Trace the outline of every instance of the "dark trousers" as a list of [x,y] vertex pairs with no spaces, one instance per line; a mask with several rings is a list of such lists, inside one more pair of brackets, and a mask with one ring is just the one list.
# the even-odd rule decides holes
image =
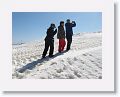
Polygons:
[[43,57],[46,56],[47,52],[50,46],[49,55],[49,56],[53,55],[54,47],[54,40],[45,40],[45,47],[42,55]]
[[68,36],[70,37],[66,37],[67,41],[67,46],[66,50],[70,50],[71,45],[72,41],[72,36]]

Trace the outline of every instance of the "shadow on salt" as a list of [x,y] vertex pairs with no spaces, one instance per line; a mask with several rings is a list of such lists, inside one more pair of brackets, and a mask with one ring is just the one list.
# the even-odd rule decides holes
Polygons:
[[53,59],[58,56],[62,55],[68,51],[64,51],[61,53],[57,53],[51,58],[50,58],[47,56],[46,58],[42,58],[27,64],[28,65],[26,65],[19,69],[17,71],[21,73],[25,72],[27,69],[31,70],[35,68],[36,66],[37,65],[44,62],[45,61],[51,61],[49,60]]

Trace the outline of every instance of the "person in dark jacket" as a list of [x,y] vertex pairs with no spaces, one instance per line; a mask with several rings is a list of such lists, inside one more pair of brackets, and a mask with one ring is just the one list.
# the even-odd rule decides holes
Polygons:
[[64,21],[61,21],[60,24],[60,26],[58,26],[58,30],[57,37],[59,40],[59,44],[58,51],[61,53],[64,49],[66,43],[65,40],[65,34],[64,25]]
[[57,32],[57,30],[55,26],[56,25],[52,23],[51,25],[47,30],[47,36],[45,38],[45,46],[42,56],[42,58],[46,58],[45,57],[50,46],[49,57],[53,57],[54,45],[54,36]]
[[73,30],[72,28],[76,26],[75,20],[74,22],[73,20],[71,24],[70,19],[67,19],[67,23],[65,24],[66,32],[67,45],[66,51],[67,49],[67,51],[71,49],[70,48],[72,42]]

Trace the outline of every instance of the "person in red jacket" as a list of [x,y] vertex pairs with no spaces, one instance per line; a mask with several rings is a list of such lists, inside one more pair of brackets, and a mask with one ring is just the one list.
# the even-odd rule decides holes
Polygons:
[[65,34],[64,25],[64,21],[61,21],[60,24],[60,26],[58,26],[58,30],[57,37],[59,40],[59,44],[58,51],[61,53],[63,51],[66,44],[65,39]]

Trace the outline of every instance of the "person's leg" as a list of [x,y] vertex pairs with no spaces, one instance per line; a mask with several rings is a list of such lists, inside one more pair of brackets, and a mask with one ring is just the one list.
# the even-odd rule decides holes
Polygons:
[[70,47],[71,49],[72,39],[72,35],[70,38]]
[[66,44],[65,38],[64,40],[63,51],[64,49],[64,48]]
[[50,47],[49,56],[52,57],[53,56],[54,46],[54,40],[50,41]]
[[42,55],[43,59],[46,55],[49,47],[49,42],[47,41],[45,41],[45,47]]
[[66,50],[68,49],[69,42],[69,38],[67,37],[66,36],[67,41],[67,45]]
[[61,51],[65,50],[64,49],[65,45],[65,39],[62,39],[62,43],[61,48],[62,46]]
[[61,52],[61,39],[59,39],[59,47],[58,51]]
[[68,38],[67,39],[67,49],[65,50],[70,50],[71,45],[72,41],[72,36]]
[[69,40],[69,50],[71,47],[72,39],[72,35]]

